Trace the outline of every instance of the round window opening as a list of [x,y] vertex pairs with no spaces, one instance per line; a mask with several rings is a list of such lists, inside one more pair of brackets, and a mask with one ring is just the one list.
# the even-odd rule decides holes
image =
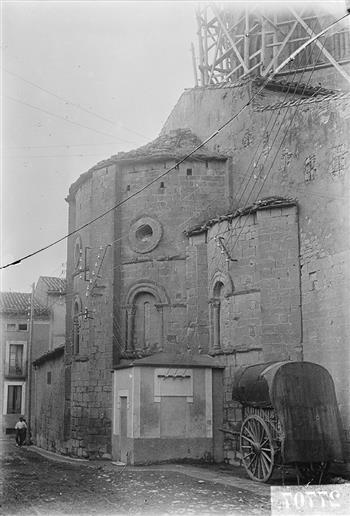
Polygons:
[[129,231],[129,242],[130,246],[135,252],[140,253],[145,253],[149,252],[155,248],[158,244],[162,236],[162,227],[160,222],[148,216],[142,216],[131,225]]
[[135,234],[137,240],[141,242],[149,242],[152,238],[153,234],[153,230],[151,226],[147,224],[142,224],[137,230]]

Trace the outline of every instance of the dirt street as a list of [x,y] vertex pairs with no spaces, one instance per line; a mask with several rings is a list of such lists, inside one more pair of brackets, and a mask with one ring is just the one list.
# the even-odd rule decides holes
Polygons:
[[169,465],[138,468],[116,466],[110,462],[60,462],[40,455],[30,447],[17,448],[13,443],[2,441],[1,458],[1,475],[3,499],[0,513],[8,515],[58,515],[149,514],[165,515],[170,514],[226,515],[230,514],[261,515],[269,513],[269,489],[265,486],[255,485],[243,478],[233,477],[231,472],[217,469]]

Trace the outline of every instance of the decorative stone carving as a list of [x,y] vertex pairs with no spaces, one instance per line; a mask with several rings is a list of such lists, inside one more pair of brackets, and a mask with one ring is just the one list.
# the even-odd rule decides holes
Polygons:
[[305,182],[309,182],[315,179],[316,173],[316,165],[315,167],[316,162],[316,158],[315,154],[314,154],[307,157],[304,162],[304,178]]

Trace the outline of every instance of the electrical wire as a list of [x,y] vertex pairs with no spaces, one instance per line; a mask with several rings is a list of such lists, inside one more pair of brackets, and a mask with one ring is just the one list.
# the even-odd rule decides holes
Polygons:
[[[263,81],[262,85],[238,111],[219,127],[207,138],[173,166],[168,169],[146,185],[138,190],[127,198],[80,227],[49,244],[7,264],[0,267],[0,269],[4,269],[8,267],[16,265],[33,256],[53,246],[75,234],[108,214],[149,187],[163,177],[172,171],[178,169],[179,165],[189,158],[210,141],[237,118],[253,101],[263,90],[267,84],[273,77],[278,72],[291,61],[295,59],[296,56],[310,44],[329,30],[337,23],[346,18],[350,13],[348,13],[331,24],[305,43],[295,51],[274,71]],[[61,118],[67,121],[64,117],[58,117]],[[18,99],[11,99],[16,101]],[[40,108],[34,108],[41,110]]]
[[[296,108],[280,143],[274,157],[269,169],[259,189],[254,202],[256,202],[259,197],[264,186],[276,160],[280,150],[283,144],[288,133],[289,129],[294,121],[297,112],[300,105],[300,102],[296,107]],[[233,245],[230,249],[231,253],[237,244],[241,234],[248,220],[249,215],[253,208],[251,208],[246,216],[243,224],[237,236]],[[311,74],[307,83],[304,88],[304,90],[306,89],[314,71],[317,62],[321,53],[322,49],[321,49],[317,60],[316,61]],[[281,124],[281,126],[284,120],[286,118],[284,117]],[[252,190],[254,189],[255,185],[254,185]],[[240,219],[238,217],[237,221]]]
[[[38,107],[26,102],[15,98],[8,95],[3,96],[8,99],[31,108],[38,111],[49,115],[57,118],[73,125],[95,132],[95,133],[114,138],[116,138],[115,136],[105,132],[87,126],[71,120],[65,117],[56,114]],[[131,143],[135,144],[136,142],[128,140],[121,138],[117,138],[119,142],[120,141],[124,143]]]
[[[83,111],[98,118],[115,126],[119,125],[113,121],[94,112],[90,110],[85,108],[79,104],[73,102],[51,91],[44,88],[37,84],[26,79],[20,75],[3,68],[5,72],[42,91],[58,99],[63,101],[66,105],[70,105]],[[121,125],[122,128],[130,132],[143,138],[149,138],[123,125]]]

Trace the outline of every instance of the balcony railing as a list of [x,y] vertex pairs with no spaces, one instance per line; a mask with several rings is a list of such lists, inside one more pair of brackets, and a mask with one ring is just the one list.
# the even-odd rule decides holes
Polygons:
[[7,377],[11,377],[15,378],[24,377],[27,375],[27,366],[26,362],[23,362],[23,363],[19,365],[11,366],[7,363],[5,366],[5,374]]

